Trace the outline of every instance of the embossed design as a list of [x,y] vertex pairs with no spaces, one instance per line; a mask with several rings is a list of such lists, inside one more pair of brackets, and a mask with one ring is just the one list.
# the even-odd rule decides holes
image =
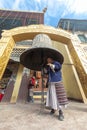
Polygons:
[[[1,56],[0,57],[0,78],[1,78],[7,65],[10,55],[14,46],[14,42],[12,38],[9,38],[9,42],[7,43],[3,42],[2,44],[3,44],[2,48],[3,52]],[[3,45],[5,44],[5,46]],[[0,43],[0,45],[1,45],[1,44]],[[4,49],[3,47],[4,46]]]

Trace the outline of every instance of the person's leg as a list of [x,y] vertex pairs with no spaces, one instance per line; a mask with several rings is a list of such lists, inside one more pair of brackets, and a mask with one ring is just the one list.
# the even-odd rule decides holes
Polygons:
[[51,110],[50,113],[52,115],[56,112],[57,108],[57,99],[55,87],[55,83],[51,83],[49,94],[50,101],[49,99],[50,103]]
[[35,102],[34,101],[33,94],[34,96],[33,90],[34,86],[32,86],[31,93],[31,102]]
[[51,115],[55,113],[56,110],[52,109],[51,109],[50,113]]
[[59,112],[58,110],[59,115],[58,113],[58,118],[61,122],[62,121],[64,120],[63,107],[62,106],[58,106]]
[[64,117],[62,109],[59,109],[58,119],[61,121],[65,120],[64,119]]
[[51,109],[50,114],[53,115],[57,109],[57,100],[56,95],[55,84],[53,83],[49,83],[48,86],[47,96],[46,101],[46,107],[50,107]]
[[28,102],[34,102],[33,95],[33,87],[29,89]]
[[68,102],[66,94],[63,83],[61,82],[57,82],[56,85],[56,92],[58,105],[58,111],[59,109],[58,113],[59,111],[58,118],[58,119],[62,121],[63,119],[64,121],[63,109],[62,111],[63,108],[61,107],[65,107],[65,106]]

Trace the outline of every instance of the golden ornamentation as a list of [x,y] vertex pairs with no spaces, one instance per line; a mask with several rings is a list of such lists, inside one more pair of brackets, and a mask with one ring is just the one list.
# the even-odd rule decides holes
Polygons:
[[[42,33],[47,34],[51,39],[52,40],[57,41],[63,43],[67,45],[70,53],[73,60],[73,62],[78,74],[78,76],[82,85],[82,89],[83,89],[86,97],[87,93],[87,50],[85,53],[84,50],[80,44],[80,42],[77,37],[70,33],[61,29],[56,29],[52,27],[48,26],[40,25],[30,25],[28,26],[23,27],[19,27],[9,30],[5,30],[2,34],[2,39],[0,41],[0,80],[2,77],[6,67],[12,51],[15,43],[16,42],[29,39],[33,39],[35,36],[36,35]],[[87,48],[87,44],[85,47]]]
[[[0,49],[2,50],[1,53],[3,55],[0,55],[0,80],[2,77],[6,67],[11,53],[13,49],[15,43],[13,39],[13,38],[10,37],[9,40],[9,42],[6,42],[0,43]],[[6,40],[7,40],[7,39],[6,38]]]

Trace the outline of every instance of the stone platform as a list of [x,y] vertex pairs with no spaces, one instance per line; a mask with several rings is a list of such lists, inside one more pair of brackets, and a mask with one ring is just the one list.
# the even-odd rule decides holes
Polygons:
[[64,121],[59,121],[57,117],[58,116],[58,112],[56,112],[53,116],[49,114],[50,111],[43,106],[40,101],[35,101],[34,103],[30,103],[26,102],[22,103],[12,104],[1,103],[0,106],[0,130],[87,130],[87,105],[86,105],[82,103],[71,101],[69,101],[69,106],[64,111],[65,118]]

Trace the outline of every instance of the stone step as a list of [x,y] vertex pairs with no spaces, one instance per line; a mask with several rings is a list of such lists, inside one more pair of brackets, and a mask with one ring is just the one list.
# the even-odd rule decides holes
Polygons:
[[[40,91],[34,91],[33,96],[34,99],[37,100],[35,99],[41,100],[42,96],[43,93]],[[48,92],[44,91],[44,99],[46,99],[47,93]]]

